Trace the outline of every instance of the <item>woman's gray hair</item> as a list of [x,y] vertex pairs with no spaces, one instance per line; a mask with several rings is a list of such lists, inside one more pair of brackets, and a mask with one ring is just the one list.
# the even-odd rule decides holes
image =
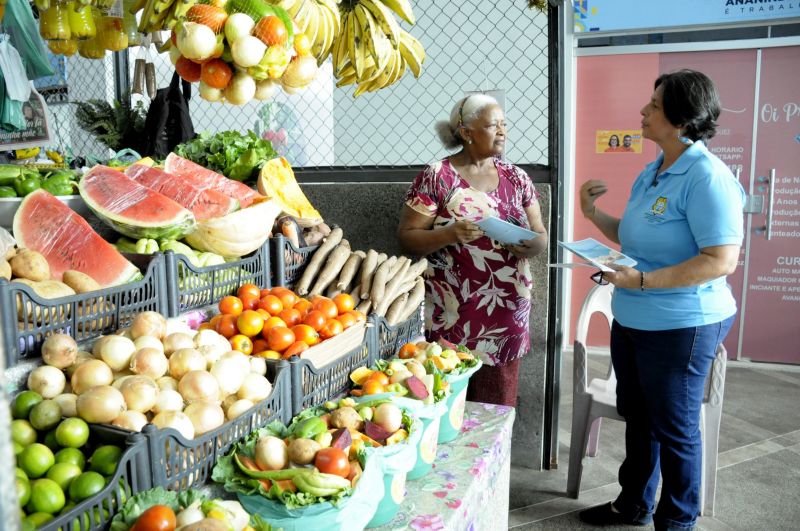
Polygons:
[[484,94],[472,94],[458,101],[452,109],[450,115],[449,121],[440,121],[435,124],[435,130],[439,139],[446,149],[454,149],[464,144],[464,140],[461,136],[458,128],[462,125],[467,125],[477,118],[486,107],[493,105],[498,105],[497,100],[491,96]]

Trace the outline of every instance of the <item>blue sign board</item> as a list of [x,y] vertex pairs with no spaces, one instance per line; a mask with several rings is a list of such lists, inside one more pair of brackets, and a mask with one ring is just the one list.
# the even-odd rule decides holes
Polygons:
[[621,31],[707,25],[715,25],[794,18],[800,19],[800,0],[573,0],[575,33]]

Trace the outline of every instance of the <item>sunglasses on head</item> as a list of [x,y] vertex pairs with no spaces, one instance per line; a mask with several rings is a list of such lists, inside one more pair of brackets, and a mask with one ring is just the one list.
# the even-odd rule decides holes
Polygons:
[[609,284],[609,282],[604,276],[604,272],[602,271],[598,271],[590,276],[591,280],[600,285],[605,285]]

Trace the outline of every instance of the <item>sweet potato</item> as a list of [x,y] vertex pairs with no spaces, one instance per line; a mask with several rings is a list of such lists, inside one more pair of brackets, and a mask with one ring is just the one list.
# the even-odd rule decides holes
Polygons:
[[382,427],[381,426],[370,421],[365,421],[364,431],[368,437],[382,444],[384,444],[387,438],[389,438],[392,434]]

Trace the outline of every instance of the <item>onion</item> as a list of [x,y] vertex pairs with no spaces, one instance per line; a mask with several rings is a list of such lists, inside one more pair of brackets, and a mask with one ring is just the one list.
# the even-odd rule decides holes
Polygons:
[[221,356],[219,360],[226,360],[230,359],[235,360],[238,364],[239,370],[245,373],[250,372],[249,356],[239,351],[235,350],[229,350]]
[[57,396],[63,392],[66,384],[66,378],[63,372],[58,368],[47,365],[43,365],[33,370],[28,377],[27,382],[28,388],[38,393],[45,399],[51,399]]
[[210,58],[214,52],[217,44],[216,36],[213,30],[207,26],[198,23],[190,22],[184,22],[180,30],[177,35],[177,46],[183,56],[194,61],[202,61]]
[[207,367],[207,362],[204,356],[197,350],[193,348],[184,348],[173,352],[169,359],[169,375],[179,381],[186,373],[192,371],[205,371]]
[[212,102],[217,102],[223,99],[223,90],[216,88],[210,86],[201,80],[199,84],[199,88],[198,91],[201,98],[207,101]]
[[185,408],[184,412],[190,419],[194,427],[196,437],[219,427],[225,422],[225,415],[221,407],[218,405],[203,401],[197,401],[190,404]]
[[141,432],[142,428],[148,423],[147,417],[142,413],[138,411],[125,411],[112,421],[112,425],[131,431],[137,432]]
[[105,336],[106,335],[98,337],[94,343],[92,349],[92,353],[94,358],[99,359],[101,358],[100,354],[100,350],[104,344],[111,340],[112,336],[111,335]]
[[194,346],[199,349],[201,347],[207,345],[214,346],[223,353],[227,352],[231,350],[230,342],[225,337],[213,330],[204,329],[197,332],[197,333],[194,337]]
[[244,381],[237,393],[237,396],[242,399],[250,400],[255,403],[259,402],[268,398],[272,390],[272,387],[270,383],[264,376],[254,373],[248,373],[245,377]]
[[252,401],[243,399],[239,399],[232,404],[230,406],[226,411],[226,416],[229,421],[239,416],[247,411],[255,405]]
[[183,397],[177,391],[168,389],[166,390],[161,390],[158,395],[155,405],[152,407],[152,411],[157,414],[166,411],[182,411],[184,407]]
[[220,359],[222,355],[228,351],[228,349],[221,349],[217,346],[211,345],[204,345],[199,347],[198,346],[198,351],[202,354],[206,361],[207,365],[206,369],[209,369]]
[[224,24],[224,32],[226,41],[230,43],[235,42],[238,38],[249,35],[251,34],[255,25],[255,22],[252,17],[244,13],[234,13],[229,15]]
[[79,351],[73,364],[66,368],[65,370],[67,377],[71,379],[72,375],[79,365],[87,361],[95,359],[90,352],[83,351]]
[[92,359],[81,364],[74,372],[71,378],[71,385],[74,393],[80,396],[83,393],[93,387],[100,386],[107,386],[111,384],[114,378],[112,370],[105,362],[96,359]]
[[194,427],[189,417],[184,413],[180,411],[166,411],[158,414],[152,419],[152,423],[159,428],[164,429],[170,428],[178,431],[185,439],[193,439],[195,434]]
[[146,376],[157,379],[165,375],[169,367],[169,362],[163,351],[155,348],[146,347],[138,350],[132,358],[130,368],[133,373]]
[[96,347],[95,354],[107,364],[113,371],[121,371],[129,368],[131,359],[136,350],[136,348],[132,340],[121,336],[106,336],[100,346]]
[[115,388],[119,390],[121,390],[121,388],[124,382],[134,376],[133,374],[120,374],[119,376],[115,376],[114,380],[111,385]]
[[220,398],[220,389],[216,378],[210,373],[206,371],[197,370],[186,373],[179,382],[178,390],[188,405],[196,401],[202,401],[217,402]]
[[176,530],[190,525],[205,519],[205,515],[200,507],[201,501],[196,501],[176,515]]
[[237,359],[227,358],[222,358],[211,367],[210,373],[216,378],[222,395],[229,395],[237,393],[242,385],[246,376],[249,371],[249,361],[246,372],[242,370],[240,363]]
[[318,71],[317,59],[313,56],[296,56],[289,64],[282,76],[281,81],[284,86],[288,86],[292,88],[303,88],[312,82]]
[[173,66],[177,64],[178,59],[182,56],[179,49],[178,49],[176,45],[171,45],[169,49],[169,57],[170,61],[173,65]]
[[[251,101],[255,95],[256,89],[255,80],[248,74],[244,72],[237,72],[233,77],[223,92],[226,101],[235,105],[242,105]],[[252,37],[254,39],[263,45],[259,39]]]
[[86,421],[92,423],[110,423],[126,410],[126,406],[124,398],[121,392],[110,386],[99,386],[88,390],[78,396],[77,403],[77,412],[80,417]]
[[77,360],[78,348],[77,344],[73,338],[66,334],[53,334],[44,341],[41,351],[44,363],[59,369],[64,369],[70,366]]
[[399,407],[392,403],[384,403],[375,408],[373,416],[373,422],[380,426],[388,432],[393,433],[402,427],[402,412]]
[[288,448],[286,444],[282,439],[272,436],[265,436],[259,438],[256,444],[255,453],[256,464],[263,470],[279,470],[285,468],[288,463]]
[[133,376],[127,378],[120,388],[128,409],[144,413],[150,410],[156,403],[160,391],[157,385],[153,379],[147,376]]
[[240,399],[234,394],[230,394],[223,399],[221,405],[224,411],[228,412],[227,411],[232,404],[233,404]]
[[197,333],[197,332],[190,327],[182,318],[171,318],[166,320],[166,330],[165,337],[174,333],[183,333],[192,337]]
[[250,371],[261,375],[266,377],[267,370],[267,366],[266,359],[258,357],[249,357]]
[[153,336],[149,336],[145,335],[134,339],[134,344],[137,350],[137,351],[144,348],[153,348],[158,350],[163,353],[164,351],[164,347],[161,339],[157,338]]
[[179,332],[177,332],[167,336],[163,341],[164,351],[167,357],[171,356],[174,351],[186,348],[194,348],[194,343],[193,338],[187,334]]
[[163,376],[155,381],[161,390],[171,390],[178,391],[178,381],[173,378],[169,376]]
[[231,53],[234,63],[238,66],[244,68],[248,68],[259,64],[267,49],[267,45],[255,36],[249,35],[244,35],[233,41],[231,45]]
[[272,79],[265,79],[256,82],[256,91],[254,97],[258,100],[267,100],[273,97],[281,85]]
[[70,394],[73,392],[72,389],[71,383],[69,379],[67,379],[65,383],[65,386],[63,392],[62,390],[62,394]]
[[125,337],[125,338],[133,340],[134,339],[131,334],[130,327],[125,327],[127,328],[122,328],[117,330],[114,334],[116,336]]
[[166,330],[167,326],[166,319],[160,313],[152,311],[146,311],[137,315],[132,322],[130,329],[131,336],[134,339],[144,336],[152,336],[162,340],[166,335]]
[[59,404],[63,417],[77,417],[77,395],[70,393],[65,393],[52,398]]

